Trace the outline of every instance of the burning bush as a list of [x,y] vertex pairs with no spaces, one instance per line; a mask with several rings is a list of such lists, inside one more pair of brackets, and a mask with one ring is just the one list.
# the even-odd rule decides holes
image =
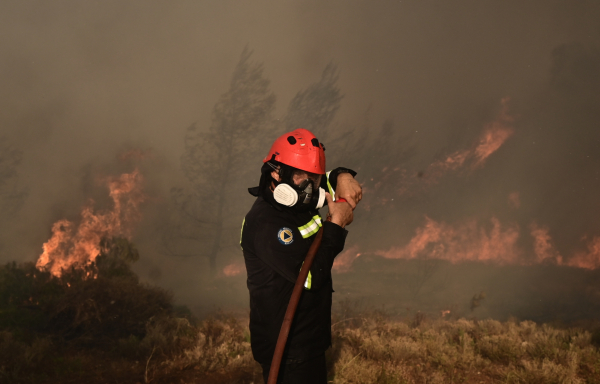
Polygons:
[[22,328],[25,324],[34,331],[58,333],[67,338],[98,336],[116,338],[129,336],[144,337],[146,330],[146,324],[149,318],[167,315],[172,311],[171,296],[161,289],[140,284],[137,277],[130,269],[130,264],[139,258],[138,252],[132,244],[125,239],[117,238],[103,241],[101,253],[92,264],[81,268],[72,268],[57,278],[44,270],[40,271],[31,262],[20,265],[12,262],[0,269],[0,303],[2,307],[1,324],[9,328]]
[[[31,370],[44,360],[39,357],[50,353],[49,345],[55,345],[52,349],[78,347],[107,349],[111,351],[124,352],[131,358],[157,352],[167,356],[184,347],[183,339],[195,340],[195,336],[187,319],[173,319],[173,308],[171,295],[162,289],[141,284],[130,266],[139,258],[138,250],[127,240],[120,237],[102,240],[100,253],[91,265],[63,270],[59,276],[38,268],[32,263],[17,264],[13,262],[0,268],[0,362],[0,383],[3,376],[16,380],[23,374],[32,375]],[[57,357],[45,356],[51,362]],[[157,338],[158,333],[163,339]]]

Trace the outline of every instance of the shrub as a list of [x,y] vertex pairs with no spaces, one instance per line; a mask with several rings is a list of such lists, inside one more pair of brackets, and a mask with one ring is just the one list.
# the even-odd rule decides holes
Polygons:
[[53,276],[46,272],[38,270],[32,262],[19,265],[11,262],[0,269],[0,326],[6,329],[27,329],[39,332],[59,333],[67,338],[85,337],[89,338],[99,336],[114,339],[130,336],[143,337],[146,331],[146,323],[151,317],[168,315],[172,310],[172,296],[162,289],[140,284],[136,275],[131,271],[130,264],[138,258],[137,252],[133,246],[124,239],[114,239],[102,243],[103,251],[93,264],[83,268],[64,271],[60,278]]
[[[136,368],[118,359],[147,359],[148,355],[155,352],[162,360],[179,353],[194,342],[196,335],[186,318],[174,318],[171,295],[162,289],[141,284],[130,266],[139,256],[134,246],[125,239],[110,239],[102,242],[102,252],[93,264],[81,268],[65,270],[59,278],[37,269],[33,263],[17,264],[13,262],[0,267],[0,383],[5,379],[11,382],[60,382],[66,377],[77,377],[83,381],[85,376],[93,377],[99,361],[108,359],[118,361],[128,367],[135,377]],[[179,313],[186,311],[180,308]]]

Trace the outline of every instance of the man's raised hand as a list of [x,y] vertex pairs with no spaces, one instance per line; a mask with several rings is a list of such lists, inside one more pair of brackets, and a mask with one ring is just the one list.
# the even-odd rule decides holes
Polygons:
[[343,228],[347,225],[351,224],[353,220],[353,210],[348,202],[341,202],[337,203],[333,201],[333,199],[329,193],[325,194],[329,211],[328,218],[331,218],[330,222],[337,224]]
[[336,197],[338,199],[342,198],[346,200],[353,210],[355,208],[362,198],[362,189],[360,185],[354,178],[351,174],[347,173],[342,173],[337,176]]

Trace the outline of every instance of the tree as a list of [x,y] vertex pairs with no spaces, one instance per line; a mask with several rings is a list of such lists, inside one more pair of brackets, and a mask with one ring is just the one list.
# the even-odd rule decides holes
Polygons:
[[[267,150],[262,147],[274,137],[274,130],[271,118],[275,103],[275,96],[269,88],[269,80],[263,76],[263,65],[250,60],[252,52],[245,48],[233,73],[229,90],[220,97],[213,109],[211,124],[207,130],[200,130],[194,123],[187,129],[184,141],[185,149],[181,159],[182,170],[189,183],[187,188],[173,189],[172,195],[181,217],[182,221],[165,234],[165,245],[171,254],[190,256],[200,255],[208,257],[211,271],[216,272],[216,260],[229,229],[237,228],[231,234],[239,233],[239,227],[243,214],[240,206],[236,202],[248,183],[258,181],[249,178],[249,175],[256,175],[256,158],[260,159]],[[193,246],[197,248],[199,244],[206,248],[199,252],[176,251]]]
[[327,139],[328,135],[327,129],[333,120],[337,112],[340,107],[340,103],[343,97],[337,83],[339,76],[339,72],[336,65],[329,63],[323,71],[319,81],[311,85],[306,89],[298,92],[290,102],[287,113],[284,119],[285,128],[289,131],[298,128],[304,128],[309,130],[315,134],[319,139],[323,140]]

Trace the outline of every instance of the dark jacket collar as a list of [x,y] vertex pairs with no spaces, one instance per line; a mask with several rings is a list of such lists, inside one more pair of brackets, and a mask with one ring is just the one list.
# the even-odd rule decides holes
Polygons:
[[253,196],[257,197],[261,197],[267,202],[279,211],[283,211],[284,209],[292,211],[287,207],[285,207],[275,201],[272,191],[268,188],[264,188],[261,194],[260,185],[256,187],[248,188],[249,193]]

